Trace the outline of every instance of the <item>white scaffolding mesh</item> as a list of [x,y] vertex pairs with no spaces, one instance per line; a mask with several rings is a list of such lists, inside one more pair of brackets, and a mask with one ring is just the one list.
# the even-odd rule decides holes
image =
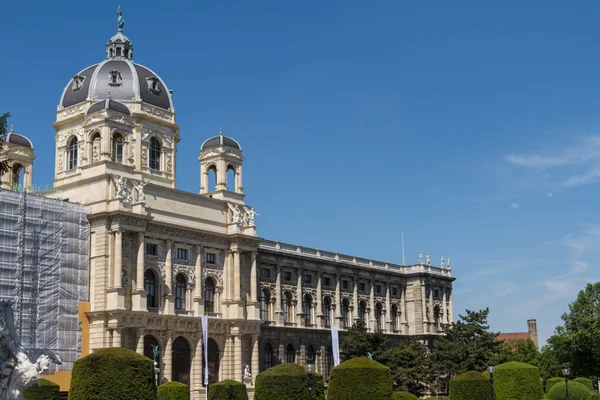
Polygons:
[[[0,299],[13,301],[17,328],[20,334],[22,345],[32,353],[37,350],[46,349],[55,350],[64,362],[60,370],[70,370],[81,351],[81,333],[77,319],[79,301],[88,301],[89,223],[87,219],[88,210],[84,206],[29,194],[10,191],[0,191]],[[50,372],[55,370],[53,365]]]

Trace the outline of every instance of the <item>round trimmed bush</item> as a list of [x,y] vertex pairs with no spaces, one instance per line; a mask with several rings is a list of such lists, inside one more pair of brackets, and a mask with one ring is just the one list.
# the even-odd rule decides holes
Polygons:
[[[592,393],[584,384],[573,381],[569,381],[568,386],[569,400],[588,400],[588,399]],[[566,384],[564,381],[554,385],[550,391],[547,396],[549,400],[562,400],[566,399]]]
[[542,399],[544,395],[538,368],[529,364],[518,362],[509,362],[496,366],[496,372],[494,375],[494,391],[496,400],[535,400]]
[[245,384],[234,380],[225,380],[209,385],[208,400],[248,400],[247,390]]
[[470,371],[457,376],[451,380],[449,394],[451,400],[488,400],[491,398],[490,379],[483,374],[477,371]]
[[172,381],[174,382],[168,382],[159,386],[157,390],[158,400],[190,400],[190,395],[188,386],[182,383]]
[[594,388],[593,385],[592,380],[587,378],[581,377],[577,377],[572,381],[581,383],[585,386],[591,391],[589,392],[594,392]]
[[564,378],[560,377],[554,377],[552,378],[551,378],[546,381],[546,393],[549,393],[552,387],[556,384],[562,382],[564,382]]
[[26,400],[59,400],[60,394],[60,386],[57,384],[48,380],[41,378],[39,384],[39,386],[37,385],[29,387],[24,391],[24,396]]
[[392,399],[393,400],[419,400],[418,397],[410,393],[401,391],[399,392],[393,392]]
[[[254,400],[310,400],[310,394],[308,390],[308,377],[303,366],[295,363],[285,363],[273,367],[258,374],[255,381],[255,387]],[[315,388],[312,399],[315,400],[325,400],[324,380],[321,374],[314,374],[314,382]]]
[[71,383],[68,400],[111,400],[120,399],[157,400],[157,392],[154,380],[153,361],[133,351],[119,347],[99,350],[76,361],[73,366]]
[[330,374],[327,400],[390,400],[393,394],[391,373],[389,368],[373,360],[363,357],[348,360],[333,368]]
[[592,393],[592,394],[589,398],[588,396],[588,400],[600,400],[600,394],[598,393]]

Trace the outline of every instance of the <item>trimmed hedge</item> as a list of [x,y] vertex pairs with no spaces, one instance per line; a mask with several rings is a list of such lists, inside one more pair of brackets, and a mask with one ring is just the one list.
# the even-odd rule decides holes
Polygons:
[[598,393],[594,393],[586,400],[600,400],[600,394]]
[[171,381],[173,382],[168,382],[159,386],[157,390],[158,400],[190,400],[190,395],[188,386],[182,383]]
[[59,400],[60,394],[60,386],[57,384],[48,380],[41,378],[39,384],[39,386],[37,385],[26,388],[24,392],[24,398],[27,400]]
[[594,388],[593,385],[592,380],[587,378],[582,377],[578,377],[572,380],[575,382],[578,382],[583,384],[585,386],[591,391],[589,392],[594,392]]
[[[592,393],[584,384],[574,381],[570,381],[568,384],[569,400],[588,400],[588,399]],[[564,400],[566,397],[566,384],[564,381],[554,385],[548,394],[547,398],[550,400]]]
[[209,385],[208,400],[248,400],[247,390],[245,384],[238,381],[232,380],[225,380]]
[[157,392],[154,379],[153,361],[133,351],[121,347],[116,348],[108,348],[96,351],[91,354],[76,361],[73,366],[71,383],[68,400],[111,400],[120,399],[157,400]]
[[517,362],[509,362],[496,366],[496,372],[494,375],[494,391],[496,400],[538,400],[544,397],[539,371],[537,367],[525,363]]
[[564,378],[560,377],[555,377],[548,379],[546,382],[546,394],[550,392],[551,388],[556,384],[562,382],[564,382]]
[[392,399],[393,400],[419,400],[418,397],[410,393],[401,391],[402,392],[393,392]]
[[330,374],[327,400],[390,400],[393,394],[391,373],[389,368],[375,361],[365,357],[361,357],[348,360],[333,368]]
[[457,376],[451,380],[450,385],[449,396],[451,400],[487,400],[491,399],[491,389],[489,377],[487,377],[483,374],[477,371],[470,371]]
[[[308,377],[303,366],[293,363],[285,363],[273,367],[258,374],[255,381],[255,387],[254,400],[310,400],[310,394],[308,391]],[[311,400],[325,400],[324,380],[322,375],[318,374],[314,374],[314,378],[315,389]]]

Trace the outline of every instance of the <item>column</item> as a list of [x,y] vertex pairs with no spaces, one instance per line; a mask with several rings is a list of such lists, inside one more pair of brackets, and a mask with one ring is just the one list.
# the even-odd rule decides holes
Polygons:
[[240,262],[240,253],[237,248],[232,251],[233,263],[233,291],[234,301],[240,301],[241,299],[240,289],[241,285]]
[[195,248],[196,257],[195,262],[195,284],[194,291],[193,300],[196,304],[195,311],[195,315],[198,316],[204,315],[203,299],[202,292],[202,287],[203,283],[202,278],[202,264],[201,266],[203,249],[199,244]]
[[192,379],[190,387],[192,390],[199,391],[203,386],[203,367],[202,369],[203,361],[203,340],[201,336],[197,341],[196,344],[192,361]]
[[340,312],[341,306],[341,277],[340,270],[336,268],[336,279],[335,302],[335,320],[333,323],[337,324],[338,329],[342,329],[342,327],[340,321],[341,316]]
[[385,282],[386,290],[386,312],[385,325],[385,329],[389,332],[391,332],[391,311],[390,290],[390,286],[389,282]]
[[281,266],[279,263],[276,267],[277,271],[275,293],[275,319],[277,325],[283,325],[282,318],[281,319],[282,312],[281,307],[282,301],[281,278]]
[[370,279],[370,307],[369,314],[370,328],[372,332],[374,332],[376,328],[375,313],[375,302],[374,289],[375,283],[374,279]]
[[122,256],[122,230],[118,228],[113,230],[115,243],[114,252],[113,275],[113,288],[121,288],[121,284]]
[[166,293],[163,311],[166,314],[171,315],[175,314],[174,299],[173,287],[172,282],[173,282],[172,271],[172,256],[173,240],[167,240],[166,243],[165,273],[165,282],[164,282],[166,289]]
[[359,318],[359,311],[358,313],[359,308],[358,303],[359,305],[358,292],[358,280],[356,276],[353,279],[353,311],[352,315],[355,323],[356,322],[357,322]]
[[449,291],[448,295],[449,299],[449,307],[448,305],[449,311],[448,309],[449,317],[449,323],[451,323],[454,321],[453,316],[453,300],[452,289],[450,286],[448,291]]
[[423,322],[422,333],[426,333],[427,331],[428,316],[427,315],[426,294],[426,286],[424,282],[421,285],[422,308],[422,318]]
[[259,372],[259,336],[258,334],[254,334],[253,336],[252,334],[252,343],[251,366],[251,372],[254,378]]
[[442,324],[448,322],[446,322],[448,318],[447,301],[447,299],[446,294],[447,290],[446,286],[443,286],[442,289],[442,307],[443,317],[441,321]]
[[234,191],[237,193],[243,193],[242,174],[242,166],[240,163],[237,168],[235,175],[235,187]]
[[431,330],[430,326],[435,324],[434,311],[433,293],[434,289],[432,284],[429,287],[429,303],[428,301],[429,306],[430,316],[428,329]]
[[[406,306],[405,308],[406,287],[404,283],[404,282],[401,282],[400,289],[400,294],[401,298],[400,302],[401,312],[401,323],[405,325],[407,323]],[[408,333],[408,332],[407,328],[403,333]]]
[[226,162],[225,160],[218,160],[217,163],[218,163],[218,167],[216,176],[217,190],[227,190],[226,177],[227,177]]
[[257,254],[256,250],[251,253],[251,260],[250,283],[250,309],[249,316],[254,319],[260,319],[260,311],[258,301],[258,285]]
[[112,330],[112,347],[121,347],[122,344],[121,339],[121,329],[118,329],[116,328]]
[[138,248],[136,264],[135,283],[135,292],[132,293],[132,311],[147,311],[146,294],[144,290],[144,278],[145,256],[145,240],[144,233],[140,232],[138,235]]
[[165,380],[169,382],[172,381],[172,349],[173,339],[170,335],[166,342],[164,350],[163,358],[163,362],[162,375]]
[[239,382],[242,382],[243,373],[242,358],[242,335],[236,335],[232,337],[234,344],[234,361],[233,365],[234,371],[233,379]]
[[200,168],[201,181],[200,190],[200,194],[208,193],[211,191],[208,187],[208,173],[205,168],[202,164]]
[[136,352],[141,355],[144,355],[144,330],[139,328],[136,332]]
[[316,301],[317,305],[316,313],[316,322],[317,328],[323,328],[324,324],[323,323],[322,296],[322,272],[318,272],[317,283],[317,297]]
[[297,267],[297,300],[296,319],[297,327],[304,326],[304,301],[302,289],[302,269]]

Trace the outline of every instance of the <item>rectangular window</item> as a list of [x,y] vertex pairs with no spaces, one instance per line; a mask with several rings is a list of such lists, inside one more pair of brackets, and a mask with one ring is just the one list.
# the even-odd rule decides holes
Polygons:
[[287,282],[291,282],[292,278],[291,271],[284,271],[284,281]]
[[382,286],[380,285],[376,285],[376,292],[379,296],[382,292]]
[[216,264],[216,254],[212,253],[207,253],[206,256],[206,262],[209,264]]
[[261,273],[262,278],[269,279],[271,278],[271,272],[270,268],[262,268]]
[[304,276],[304,282],[307,284],[312,284],[312,275],[308,274]]
[[121,55],[121,49],[122,48],[118,47],[116,49],[116,56],[120,57]]
[[177,259],[180,260],[188,260],[188,249],[180,248],[178,248],[177,251]]
[[433,295],[436,300],[440,298],[439,295],[439,291],[438,289],[434,289],[434,295]]
[[147,255],[156,256],[157,256],[158,252],[158,248],[157,244],[153,243],[146,243],[145,247],[146,253]]
[[392,287],[394,288],[391,288],[392,296],[397,296],[398,290],[396,287]]
[[329,287],[331,286],[331,278],[329,277],[324,277],[324,286]]
[[346,289],[346,291],[349,287],[349,281],[345,280],[343,282],[342,280],[342,285],[343,289]]
[[366,284],[364,282],[360,282],[362,283],[359,283],[359,289],[361,292],[365,292],[366,290]]

